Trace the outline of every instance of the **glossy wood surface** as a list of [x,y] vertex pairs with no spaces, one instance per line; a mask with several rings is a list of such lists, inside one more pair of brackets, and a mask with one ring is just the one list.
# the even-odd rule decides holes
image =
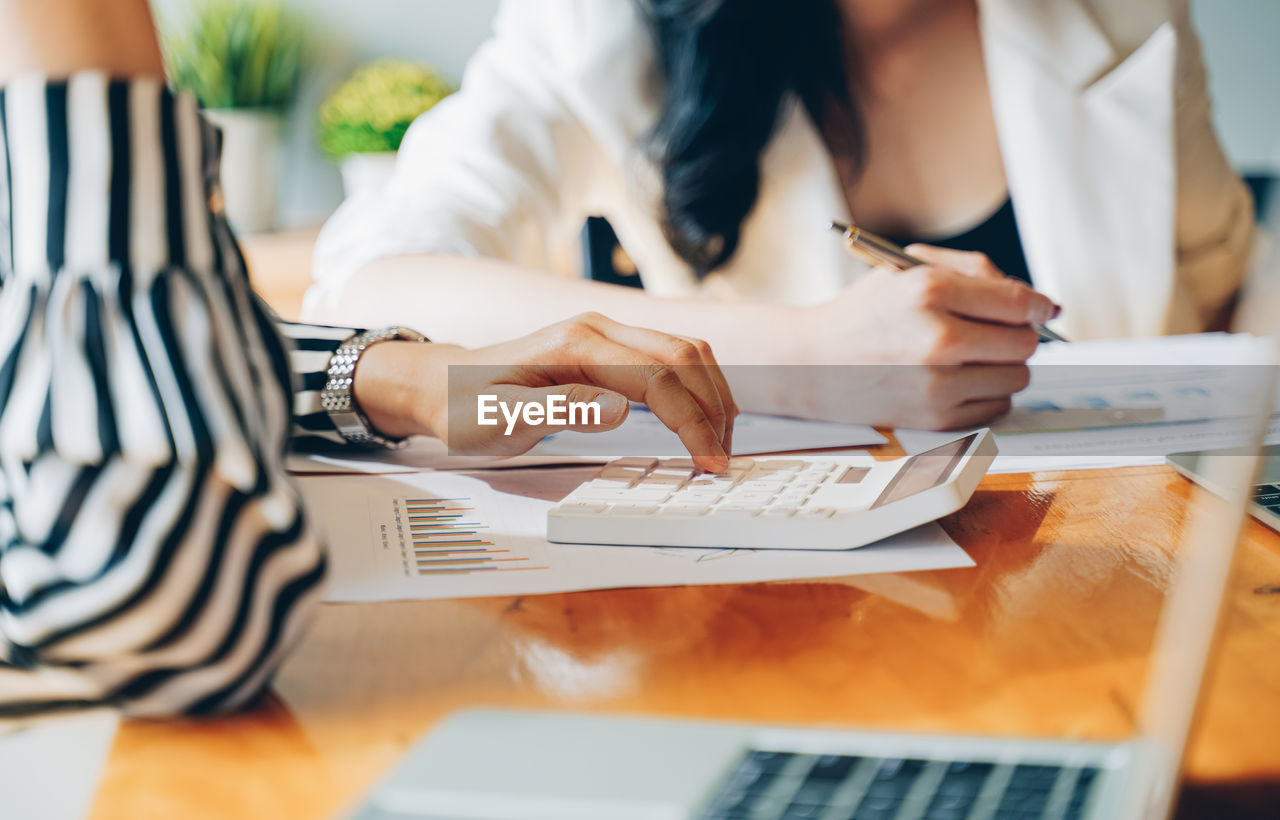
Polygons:
[[[178,817],[325,818],[354,801],[424,732],[456,708],[510,706],[820,725],[1091,738],[1124,738],[1132,729],[1157,613],[1189,504],[1190,485],[1166,468],[1142,468],[987,477],[967,508],[943,524],[977,562],[976,568],[788,583],[615,590],[530,597],[326,606],[277,679],[274,699],[251,712],[223,720],[127,723],[117,737],[94,808],[94,818]],[[1187,766],[1192,779],[1220,782],[1280,777],[1280,536],[1251,521],[1229,592],[1226,629]]]

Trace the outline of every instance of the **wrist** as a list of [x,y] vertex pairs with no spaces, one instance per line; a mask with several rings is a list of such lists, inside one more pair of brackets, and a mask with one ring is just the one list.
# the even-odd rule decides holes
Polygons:
[[352,388],[354,398],[373,427],[382,435],[399,438],[415,435],[443,435],[446,413],[448,379],[447,370],[449,361],[461,348],[451,345],[402,341],[386,341],[366,349],[354,374]]

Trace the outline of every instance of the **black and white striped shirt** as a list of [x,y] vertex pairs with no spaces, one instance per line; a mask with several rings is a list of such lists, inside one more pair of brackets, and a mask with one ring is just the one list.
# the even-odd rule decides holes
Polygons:
[[292,411],[300,432],[338,439],[318,405],[329,353],[355,330],[279,323],[251,291],[238,247],[217,205],[218,132],[203,119],[192,96],[172,94],[152,80],[114,81],[88,72],[57,82],[29,76],[0,91],[0,462],[0,716],[107,701],[137,716],[232,709],[257,695],[303,629],[319,597],[326,559],[283,467]]

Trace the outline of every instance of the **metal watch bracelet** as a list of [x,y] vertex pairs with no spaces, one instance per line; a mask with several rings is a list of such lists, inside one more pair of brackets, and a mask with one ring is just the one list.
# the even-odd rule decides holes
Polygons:
[[348,338],[330,357],[326,375],[326,383],[321,394],[321,404],[340,434],[349,442],[362,446],[398,449],[407,444],[407,439],[397,439],[384,436],[376,431],[360,408],[353,395],[354,375],[363,352],[379,342],[397,340],[426,343],[427,339],[423,334],[405,327],[394,326],[360,332]]

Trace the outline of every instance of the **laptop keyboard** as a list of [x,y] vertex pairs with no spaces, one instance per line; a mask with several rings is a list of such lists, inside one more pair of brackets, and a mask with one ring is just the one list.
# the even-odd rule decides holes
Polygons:
[[1257,485],[1253,488],[1253,502],[1272,513],[1280,514],[1280,484],[1263,484]]
[[747,753],[704,813],[701,820],[1029,820],[1043,818],[1070,820],[1082,817],[1087,799],[1097,777],[1098,769],[1040,765],[823,755],[754,750]]

